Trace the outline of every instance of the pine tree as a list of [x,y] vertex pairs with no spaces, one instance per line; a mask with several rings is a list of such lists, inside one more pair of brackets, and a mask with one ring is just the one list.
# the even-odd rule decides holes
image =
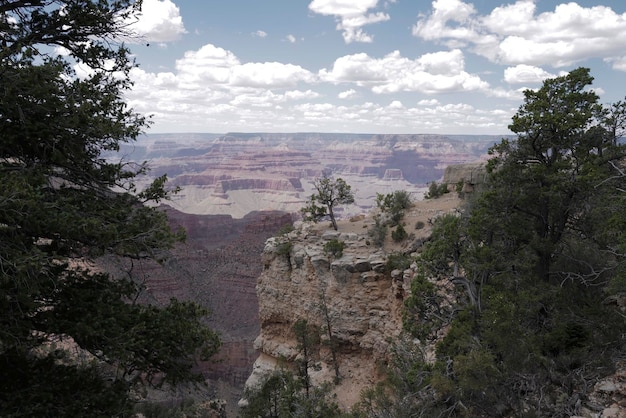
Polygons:
[[[127,48],[120,42],[127,22],[138,12],[141,2],[86,0],[48,1],[0,1],[0,32],[4,41],[0,50],[0,408],[3,416],[124,416],[132,409],[131,392],[140,385],[201,380],[192,370],[196,356],[208,357],[220,347],[218,337],[201,322],[207,311],[191,303],[173,301],[164,308],[136,304],[139,286],[129,279],[116,278],[93,267],[98,257],[109,254],[133,260],[145,258],[163,259],[166,250],[183,237],[170,229],[164,214],[151,205],[167,197],[164,176],[139,193],[133,180],[146,172],[147,166],[108,161],[104,153],[117,151],[122,143],[133,141],[147,126],[147,120],[127,107],[122,94],[130,87],[129,72],[133,66]],[[77,64],[90,69],[86,75],[78,77],[73,67]]]

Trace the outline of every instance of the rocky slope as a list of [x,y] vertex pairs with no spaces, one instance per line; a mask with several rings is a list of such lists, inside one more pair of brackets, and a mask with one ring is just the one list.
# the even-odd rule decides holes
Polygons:
[[163,265],[150,262],[137,262],[131,266],[111,258],[99,261],[107,271],[125,275],[129,270],[137,281],[143,282],[145,289],[141,299],[146,303],[166,304],[172,296],[182,300],[194,301],[212,310],[207,324],[219,333],[223,343],[221,350],[213,361],[200,365],[202,371],[209,380],[209,387],[218,392],[207,394],[228,400],[229,417],[235,415],[234,409],[243,389],[243,385],[250,373],[258,353],[252,345],[259,332],[259,311],[255,289],[256,281],[262,270],[260,255],[266,240],[292,221],[291,215],[281,212],[256,212],[239,219],[226,215],[202,215],[186,214],[169,207],[164,207],[174,228],[183,227],[187,234],[187,242],[176,245]]
[[[413,269],[389,271],[386,265],[387,255],[393,253],[413,253],[430,234],[429,220],[444,213],[454,210],[459,201],[452,193],[438,200],[420,202],[405,215],[405,222],[412,227],[419,222],[425,227],[411,231],[411,239],[399,245],[388,240],[382,248],[373,247],[368,237],[368,230],[373,227],[372,217],[361,217],[340,223],[339,231],[328,229],[326,224],[317,225],[298,223],[296,230],[283,237],[276,237],[268,239],[263,252],[263,270],[258,280],[257,290],[261,331],[254,345],[261,351],[247,385],[254,386],[266,372],[273,369],[282,361],[293,362],[299,354],[298,344],[292,326],[300,318],[319,328],[322,340],[328,340],[325,309],[329,315],[333,336],[338,346],[338,366],[342,382],[335,388],[341,406],[346,409],[358,401],[361,390],[372,385],[381,378],[377,367],[387,361],[392,339],[400,334],[402,326],[402,306],[410,290],[410,282],[414,273]],[[334,366],[328,344],[321,344],[318,354],[320,370],[311,372],[314,382],[332,381],[334,377]],[[325,253],[324,245],[334,238],[345,243],[342,257],[337,259]],[[289,252],[284,251],[284,242],[291,242]]]
[[[318,369],[311,368],[309,372],[314,383],[333,382],[335,375],[335,365],[329,346],[328,328],[329,322],[337,348],[337,364],[341,380],[333,389],[341,408],[347,410],[358,401],[362,390],[372,386],[382,378],[379,366],[386,363],[393,348],[393,339],[400,335],[402,327],[402,307],[410,292],[410,283],[416,272],[415,264],[404,270],[392,270],[386,266],[388,255],[400,253],[414,256],[431,232],[430,221],[443,214],[456,211],[460,201],[453,192],[437,199],[417,202],[405,215],[404,222],[411,235],[410,239],[400,244],[387,240],[381,248],[372,246],[367,233],[374,225],[373,218],[369,216],[340,221],[338,231],[331,230],[327,224],[296,223],[296,229],[288,234],[267,240],[262,256],[263,269],[256,286],[259,303],[260,333],[254,344],[260,352],[246,385],[253,387],[258,384],[266,373],[278,367],[291,366],[302,355],[293,327],[296,321],[304,319],[319,331],[321,342],[313,356]],[[609,417],[626,418],[626,369],[623,364],[617,364],[617,372],[611,376],[601,378],[596,382],[590,395],[580,406],[580,417],[589,418]],[[448,281],[432,281],[445,303],[451,306],[457,303],[464,291]],[[324,251],[324,245],[331,240],[343,241],[345,245],[342,256],[336,258]],[[471,166],[448,173],[450,179],[455,176],[466,180],[466,174],[476,173],[477,167]],[[434,359],[434,341],[422,347],[427,358]],[[617,307],[626,313],[626,304],[623,300]],[[410,231],[409,227],[419,224],[425,227]],[[439,339],[445,335],[445,328],[438,331]]]

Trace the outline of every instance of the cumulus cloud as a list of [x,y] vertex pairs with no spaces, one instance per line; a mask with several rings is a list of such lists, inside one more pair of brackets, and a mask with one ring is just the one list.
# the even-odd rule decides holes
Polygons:
[[313,0],[309,5],[309,10],[319,14],[330,16],[335,16],[338,22],[336,28],[341,31],[345,42],[347,43],[358,42],[369,43],[373,41],[373,37],[365,32],[362,27],[367,25],[389,20],[390,16],[383,12],[368,13],[369,10],[377,7],[378,0]]
[[261,62],[241,63],[237,57],[231,52],[208,43],[196,51],[186,51],[183,58],[176,60],[176,67],[178,71],[177,77],[183,88],[194,89],[201,89],[206,85],[218,85],[231,87],[275,88],[295,86],[299,81],[312,82],[316,78],[312,73],[297,65],[274,62]]
[[504,70],[504,80],[510,84],[533,84],[542,82],[546,79],[555,77],[556,75],[548,72],[538,67],[522,64],[520,64],[514,67],[509,67]]
[[287,40],[291,43],[295,43],[296,41],[296,37],[293,35],[292,34],[288,34],[286,37]]
[[339,93],[337,97],[340,99],[349,99],[357,96],[357,94],[356,90],[352,89],[348,89],[350,90],[343,91]]
[[[234,53],[211,44],[207,44],[197,50],[188,51],[176,61],[175,72],[148,72],[140,68],[134,68],[130,75],[134,83],[133,90],[127,93],[129,104],[142,113],[156,115],[161,124],[181,124],[184,119],[185,129],[213,122],[219,124],[222,118],[250,116],[258,112],[264,113],[267,109],[279,109],[281,103],[316,99],[321,95],[311,89],[300,90],[294,87],[301,83],[313,83],[317,80],[315,75],[299,66],[274,62],[254,62],[242,63]],[[276,119],[265,114],[266,122]],[[197,125],[190,122],[192,119]]]
[[435,0],[430,15],[420,15],[413,29],[413,34],[423,39],[439,41],[450,47],[470,46],[473,52],[485,57],[493,62],[512,65],[525,64],[534,66],[549,65],[556,67],[569,66],[590,57],[597,57],[605,59],[612,63],[615,69],[622,69],[620,58],[626,55],[626,44],[622,41],[626,36],[626,13],[618,14],[609,7],[603,6],[584,7],[574,2],[559,4],[551,11],[537,13],[535,0],[521,0],[494,8],[488,15],[480,15],[471,3],[460,0]]
[[605,58],[605,61],[612,64],[613,68],[617,70],[624,71],[626,72],[626,56],[623,56],[619,57],[613,57]]
[[131,25],[131,30],[143,40],[165,43],[179,39],[186,32],[179,9],[171,0],[144,0],[142,6],[141,14],[138,16],[138,20]]
[[344,56],[337,59],[330,70],[324,69],[319,72],[320,80],[336,83],[353,83],[357,85],[369,87],[371,91],[378,94],[405,91],[428,93],[436,93],[462,91],[473,91],[488,90],[489,84],[476,75],[470,74],[464,70],[464,58],[460,49],[426,54],[413,60],[401,56],[400,51],[395,51],[379,59],[371,57],[364,53]]
[[257,30],[257,31],[253,33],[253,36],[263,38],[267,37],[269,35],[266,32],[261,30]]

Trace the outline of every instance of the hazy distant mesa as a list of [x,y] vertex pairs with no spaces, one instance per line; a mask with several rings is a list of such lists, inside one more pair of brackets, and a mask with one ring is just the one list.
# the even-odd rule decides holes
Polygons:
[[183,212],[201,214],[229,214],[237,218],[257,210],[282,210],[297,213],[311,193],[312,181],[325,171],[345,179],[356,192],[356,204],[344,209],[350,214],[366,211],[373,206],[376,193],[388,193],[395,190],[407,190],[420,199],[428,183],[440,179],[447,165],[478,161],[484,157],[488,148],[501,140],[501,136],[479,135],[432,135],[428,134],[402,135],[309,133],[256,133],[194,134],[153,134],[143,137],[134,145],[123,148],[121,152],[125,160],[150,161],[151,177],[167,174],[171,185],[181,187],[182,191],[170,204]]

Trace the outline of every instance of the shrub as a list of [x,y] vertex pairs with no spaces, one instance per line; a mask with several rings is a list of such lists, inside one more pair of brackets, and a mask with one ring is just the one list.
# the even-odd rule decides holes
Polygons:
[[418,230],[423,229],[425,227],[425,223],[422,221],[417,221],[415,225],[415,229]]
[[376,204],[380,211],[389,215],[388,223],[393,226],[398,224],[404,216],[404,211],[410,207],[411,207],[412,203],[409,192],[402,190],[385,195],[377,193]]
[[345,245],[345,243],[336,239],[332,239],[326,243],[323,248],[325,254],[330,254],[336,258],[341,258],[343,254],[343,250]]
[[276,247],[276,253],[279,255],[284,255],[289,256],[290,253],[293,247],[292,243],[288,241],[286,241],[279,243]]
[[386,269],[389,273],[393,270],[405,270],[410,268],[412,262],[412,258],[406,254],[400,253],[394,253],[388,255],[386,265]]
[[387,226],[381,221],[380,216],[375,216],[374,219],[375,223],[373,227],[368,231],[368,235],[372,240],[373,244],[378,247],[383,247],[387,233]]
[[278,236],[282,236],[286,235],[291,232],[295,230],[293,224],[285,224],[280,228],[278,232]]
[[449,193],[449,191],[447,183],[443,183],[439,184],[433,181],[430,185],[427,193],[425,193],[424,198],[427,199],[432,199],[437,198],[447,193]]
[[401,224],[398,224],[398,225],[394,231],[392,231],[391,235],[392,239],[396,242],[400,242],[404,240],[408,237],[408,235],[404,228]]

